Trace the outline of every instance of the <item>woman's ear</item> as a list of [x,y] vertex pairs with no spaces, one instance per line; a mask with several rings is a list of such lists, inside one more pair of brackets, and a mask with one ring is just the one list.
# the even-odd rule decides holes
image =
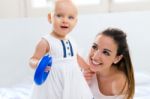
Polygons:
[[52,23],[51,22],[51,13],[48,13],[48,22]]
[[123,58],[123,55],[118,55],[120,56],[116,56],[116,58],[113,63],[116,64]]

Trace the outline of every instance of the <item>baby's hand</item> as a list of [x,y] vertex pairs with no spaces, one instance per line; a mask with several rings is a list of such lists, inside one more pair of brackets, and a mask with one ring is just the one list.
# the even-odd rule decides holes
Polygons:
[[91,80],[93,76],[95,73],[96,72],[91,71],[89,67],[88,69],[84,69],[83,73],[85,78],[87,81]]
[[46,66],[45,71],[45,72],[49,72],[51,68],[51,66]]

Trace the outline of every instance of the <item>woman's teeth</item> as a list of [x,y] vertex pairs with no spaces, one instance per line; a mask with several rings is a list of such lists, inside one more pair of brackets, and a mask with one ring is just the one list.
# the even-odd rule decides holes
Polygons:
[[93,61],[91,62],[95,65],[101,65],[103,64],[95,61]]

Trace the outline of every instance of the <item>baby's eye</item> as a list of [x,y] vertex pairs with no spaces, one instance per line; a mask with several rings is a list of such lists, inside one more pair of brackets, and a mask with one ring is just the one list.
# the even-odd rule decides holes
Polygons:
[[74,17],[72,16],[67,17],[70,19],[74,19]]
[[104,54],[108,56],[110,56],[110,53],[106,51],[103,51]]
[[63,15],[60,14],[56,14],[57,17],[61,17]]

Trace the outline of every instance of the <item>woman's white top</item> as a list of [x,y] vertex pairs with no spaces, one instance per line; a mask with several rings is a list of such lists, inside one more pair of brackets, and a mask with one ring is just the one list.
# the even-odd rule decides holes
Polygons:
[[48,76],[46,80],[43,84],[39,86],[35,84],[34,83],[33,90],[33,91],[31,95],[31,99],[93,99],[93,96],[87,83],[83,75],[77,62],[77,51],[76,47],[74,43],[70,38],[63,40],[56,39],[56,38],[51,35],[47,35],[42,38],[44,39],[49,43],[50,47],[50,51],[49,53],[52,57],[52,64],[51,69]]
[[92,91],[94,98],[95,99],[124,99],[124,95],[122,95],[116,96],[118,95],[114,96],[108,96],[104,95],[100,92],[97,79],[96,75],[94,75],[94,76],[89,83],[91,91]]

